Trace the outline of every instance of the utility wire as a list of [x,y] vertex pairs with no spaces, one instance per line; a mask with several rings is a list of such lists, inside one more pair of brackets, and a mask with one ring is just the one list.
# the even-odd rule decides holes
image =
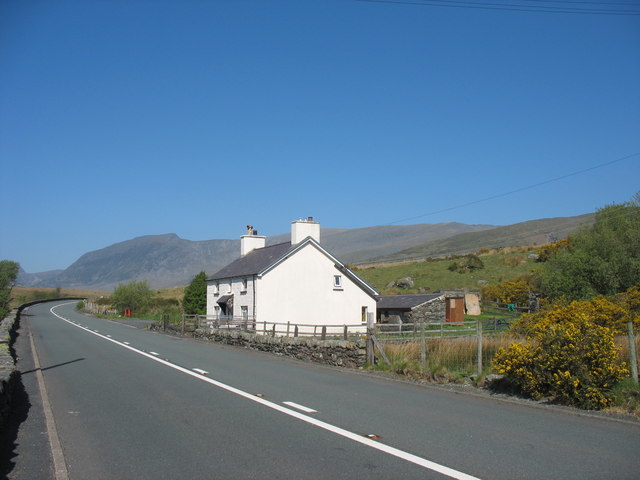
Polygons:
[[583,169],[537,183],[506,192],[465,203],[463,204],[442,209],[411,217],[406,218],[391,222],[388,224],[390,225],[402,223],[409,221],[454,210],[510,195],[561,180],[590,171],[620,162],[640,155],[640,151],[629,155]]
[[[482,2],[469,2],[450,0],[432,0],[420,1],[398,0],[356,0],[363,2],[405,5],[445,7],[454,8],[480,9],[487,10],[515,11],[545,13],[574,14],[606,15],[619,16],[640,16],[640,11],[634,10],[604,9],[595,9],[555,6],[547,5],[541,6],[525,4],[494,3]],[[624,4],[625,6],[634,7],[637,5],[631,4]]]

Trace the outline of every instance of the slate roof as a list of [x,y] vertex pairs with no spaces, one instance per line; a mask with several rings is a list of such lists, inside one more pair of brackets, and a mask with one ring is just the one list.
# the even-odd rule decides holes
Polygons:
[[378,298],[377,305],[377,309],[410,309],[433,300],[442,296],[444,294],[438,293],[436,294],[419,294],[397,295],[385,295]]
[[260,273],[266,268],[295,248],[290,242],[287,242],[256,249],[252,251],[243,257],[237,259],[209,277],[208,280],[216,280],[234,277],[239,277],[253,275]]

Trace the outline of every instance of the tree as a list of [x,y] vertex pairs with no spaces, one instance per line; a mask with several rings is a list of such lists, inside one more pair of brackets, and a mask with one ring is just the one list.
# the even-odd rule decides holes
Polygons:
[[190,284],[185,290],[182,304],[183,304],[184,313],[189,314],[206,315],[206,295],[207,285],[206,281],[207,277],[205,272],[201,271],[198,275],[196,275]]
[[2,260],[0,263],[0,319],[2,319],[8,314],[10,310],[9,306],[11,298],[11,292],[16,280],[20,268],[18,263],[8,260]]
[[144,313],[149,307],[153,299],[153,292],[150,290],[146,281],[132,281],[126,284],[118,284],[110,298],[110,302],[118,311],[122,312],[126,309],[130,309],[138,313]]
[[612,295],[626,290],[640,282],[640,205],[635,201],[607,206],[597,211],[595,223],[592,227],[584,229],[569,239],[567,247],[559,250],[546,261],[540,276],[540,285],[544,294],[551,298],[563,297],[570,300],[588,299],[597,295]]

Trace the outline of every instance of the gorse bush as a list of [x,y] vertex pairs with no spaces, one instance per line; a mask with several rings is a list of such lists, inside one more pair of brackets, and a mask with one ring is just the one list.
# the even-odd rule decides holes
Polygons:
[[531,314],[523,314],[512,326],[512,332],[520,334],[529,335],[535,333],[536,330],[545,329],[554,324],[566,322],[572,322],[577,315],[584,319],[601,326],[608,327],[616,333],[624,333],[627,329],[626,325],[628,321],[634,322],[636,327],[640,326],[640,286],[636,285],[624,292],[611,297],[597,296],[589,300],[569,302],[565,300],[557,301],[544,311]]
[[589,315],[578,310],[575,304],[536,317],[539,323],[529,325],[530,336],[527,343],[515,343],[506,348],[500,349],[494,358],[494,368],[524,393],[536,399],[549,398],[557,403],[590,409],[599,409],[609,406],[612,402],[612,386],[629,374],[625,364],[618,359],[618,349],[615,344],[612,329],[595,323]]
[[527,304],[529,297],[530,287],[526,280],[517,280],[515,281],[507,281],[493,285],[486,286],[482,291],[483,298],[488,301],[495,301],[502,303]]

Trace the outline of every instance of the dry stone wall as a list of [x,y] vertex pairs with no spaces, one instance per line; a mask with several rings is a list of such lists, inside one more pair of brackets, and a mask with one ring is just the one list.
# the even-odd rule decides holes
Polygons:
[[13,309],[6,318],[4,318],[0,324],[0,429],[4,424],[10,413],[14,391],[18,377],[15,366],[15,360],[12,354],[11,349],[12,338],[14,331],[17,327],[18,311]]
[[231,345],[240,346],[251,349],[318,363],[330,365],[355,368],[363,366],[366,362],[366,343],[364,339],[350,340],[322,340],[304,337],[265,336],[248,332],[220,330],[197,329],[193,334],[195,337]]

